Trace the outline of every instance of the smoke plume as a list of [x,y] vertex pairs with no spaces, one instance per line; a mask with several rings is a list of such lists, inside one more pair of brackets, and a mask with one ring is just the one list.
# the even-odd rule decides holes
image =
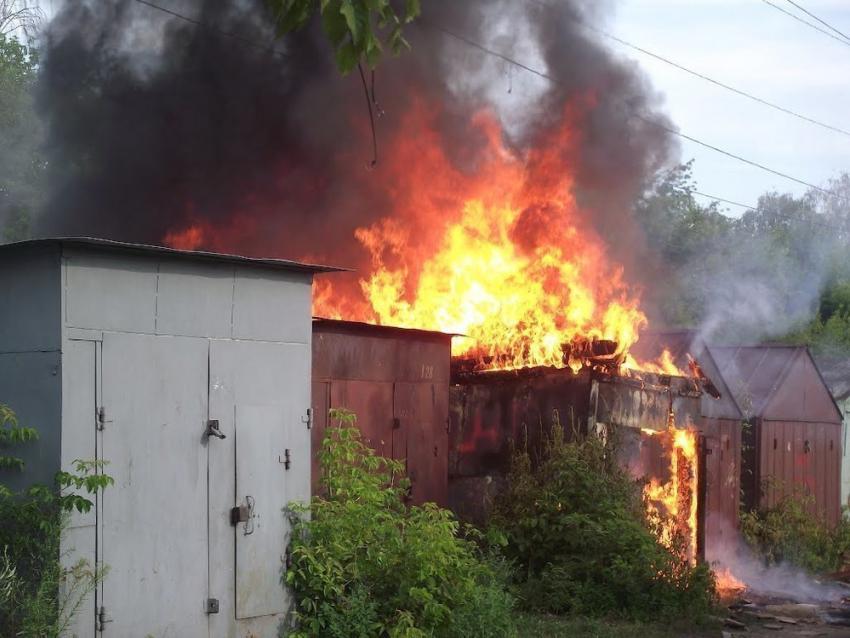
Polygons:
[[[50,200],[38,221],[39,234],[100,236],[119,240],[159,244],[166,238],[204,248],[255,255],[302,258],[355,267],[368,266],[369,255],[355,238],[355,230],[393,215],[399,195],[414,181],[440,181],[445,170],[474,173],[488,147],[479,127],[471,125],[478,113],[487,109],[499,119],[505,144],[520,157],[536,144],[546,143],[568,109],[574,109],[579,145],[569,158],[575,195],[593,228],[606,238],[616,259],[628,267],[639,261],[640,231],[628,212],[650,175],[676,151],[664,131],[628,114],[638,112],[670,125],[658,111],[658,100],[634,66],[618,60],[581,26],[579,20],[599,24],[612,3],[595,0],[427,0],[420,20],[405,32],[413,48],[399,58],[384,57],[375,74],[374,92],[382,114],[377,120],[379,162],[371,171],[372,135],[359,72],[340,78],[319,24],[276,41],[271,19],[260,0],[159,2],[184,18],[129,0],[67,0],[47,29],[39,102],[49,128]],[[410,115],[425,112],[442,157],[416,157],[424,134]],[[454,36],[470,40],[544,72],[548,80],[518,68]],[[408,220],[414,237],[429,238],[428,220]],[[368,68],[365,83],[373,88]]]

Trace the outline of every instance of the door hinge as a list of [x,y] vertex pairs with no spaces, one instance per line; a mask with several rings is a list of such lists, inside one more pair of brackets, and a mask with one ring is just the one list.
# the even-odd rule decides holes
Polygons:
[[107,423],[112,423],[112,420],[107,420],[106,415],[105,406],[99,406],[97,413],[97,426],[98,430],[104,430]]
[[205,614],[215,614],[219,613],[220,604],[218,599],[212,598],[208,598],[205,602]]
[[97,629],[101,631],[105,630],[107,624],[113,622],[112,614],[108,612],[106,606],[101,606],[98,612],[97,617]]
[[313,422],[313,408],[307,408],[306,413],[306,418],[302,416],[301,421],[305,423],[308,430],[312,428]]

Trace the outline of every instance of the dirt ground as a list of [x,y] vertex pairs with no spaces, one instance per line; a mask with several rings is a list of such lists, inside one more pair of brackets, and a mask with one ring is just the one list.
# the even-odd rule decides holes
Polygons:
[[827,613],[837,614],[842,606],[794,604],[779,604],[777,605],[765,605],[758,608],[738,609],[730,612],[730,622],[740,621],[747,627],[739,629],[725,626],[722,631],[727,632],[726,637],[745,636],[760,638],[772,637],[779,638],[806,638],[825,637],[830,638],[845,637],[850,638],[850,627],[830,625],[826,618]]

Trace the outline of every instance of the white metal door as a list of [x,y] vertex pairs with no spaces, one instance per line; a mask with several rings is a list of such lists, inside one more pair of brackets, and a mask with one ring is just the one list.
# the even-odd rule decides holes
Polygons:
[[[63,388],[62,469],[71,470],[75,460],[92,461],[101,457],[96,415],[99,396],[98,378],[96,365],[100,344],[94,341],[72,340],[64,345],[62,362]],[[100,507],[100,494],[94,497],[80,489],[79,494],[92,501],[94,505],[87,513],[72,512],[62,541],[61,558],[64,566],[71,567],[84,558],[92,567],[102,560],[98,548],[99,535],[98,514]],[[63,591],[61,595],[70,595],[71,599],[80,606],[66,633],[89,638],[95,635],[96,610],[103,590],[99,589],[78,602],[73,592]],[[62,587],[68,587],[71,583],[63,582]]]
[[286,468],[292,466],[292,452],[289,448],[286,435],[289,426],[285,408],[278,406],[236,406],[236,486],[237,504],[245,508],[247,521],[236,525],[236,618],[243,619],[280,613],[287,611],[288,599],[283,583],[283,550],[288,527],[283,509],[286,503],[280,496],[286,493]]
[[[220,612],[209,617],[211,638],[226,638],[253,633],[259,636],[275,635],[291,605],[291,598],[282,581],[289,526],[284,507],[291,501],[308,501],[310,496],[310,431],[307,427],[307,410],[310,406],[310,344],[288,344],[244,341],[214,340],[210,342],[210,418],[219,420],[221,430],[229,438],[209,442],[209,473],[210,595],[220,599]],[[231,525],[231,509],[251,506],[250,520]]]
[[208,531],[207,442],[204,433],[208,414],[208,341],[203,339],[125,334],[105,334],[102,349],[103,458],[109,463],[106,469],[116,483],[104,492],[102,502],[102,557],[111,568],[101,599],[104,636],[126,637],[137,636],[202,637],[210,635],[205,605],[208,589]]

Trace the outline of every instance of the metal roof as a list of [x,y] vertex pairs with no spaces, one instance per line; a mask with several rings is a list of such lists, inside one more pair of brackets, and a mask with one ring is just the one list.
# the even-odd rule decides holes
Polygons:
[[815,361],[834,398],[839,401],[850,397],[850,358],[844,357],[828,357],[816,356]]
[[840,419],[842,413],[829,389],[826,381],[806,345],[764,344],[751,346],[710,346],[710,350],[718,364],[726,381],[733,391],[743,413],[758,416],[763,415],[775,397],[797,361],[802,357],[808,358]]
[[[645,361],[657,360],[665,349],[669,351],[676,366],[682,370],[688,370],[688,354],[693,357],[721,394],[721,398],[717,400],[713,413],[726,418],[740,419],[742,414],[732,392],[725,379],[717,362],[712,355],[705,341],[696,330],[673,330],[669,331],[649,331],[641,332],[639,341],[629,351]],[[706,395],[706,403],[712,403],[716,401]]]
[[407,328],[362,322],[318,317],[313,317],[313,327],[349,330],[360,332],[369,332],[377,334],[394,335],[405,337],[414,337],[418,336],[427,337],[444,337],[450,339],[457,336],[465,336],[458,334],[427,330]]
[[57,246],[116,253],[150,255],[163,255],[182,260],[233,264],[251,266],[269,269],[315,273],[350,271],[351,269],[322,265],[316,265],[281,259],[259,258],[202,251],[181,250],[165,247],[121,242],[89,237],[59,237],[32,239],[0,245],[0,255],[19,248]]

